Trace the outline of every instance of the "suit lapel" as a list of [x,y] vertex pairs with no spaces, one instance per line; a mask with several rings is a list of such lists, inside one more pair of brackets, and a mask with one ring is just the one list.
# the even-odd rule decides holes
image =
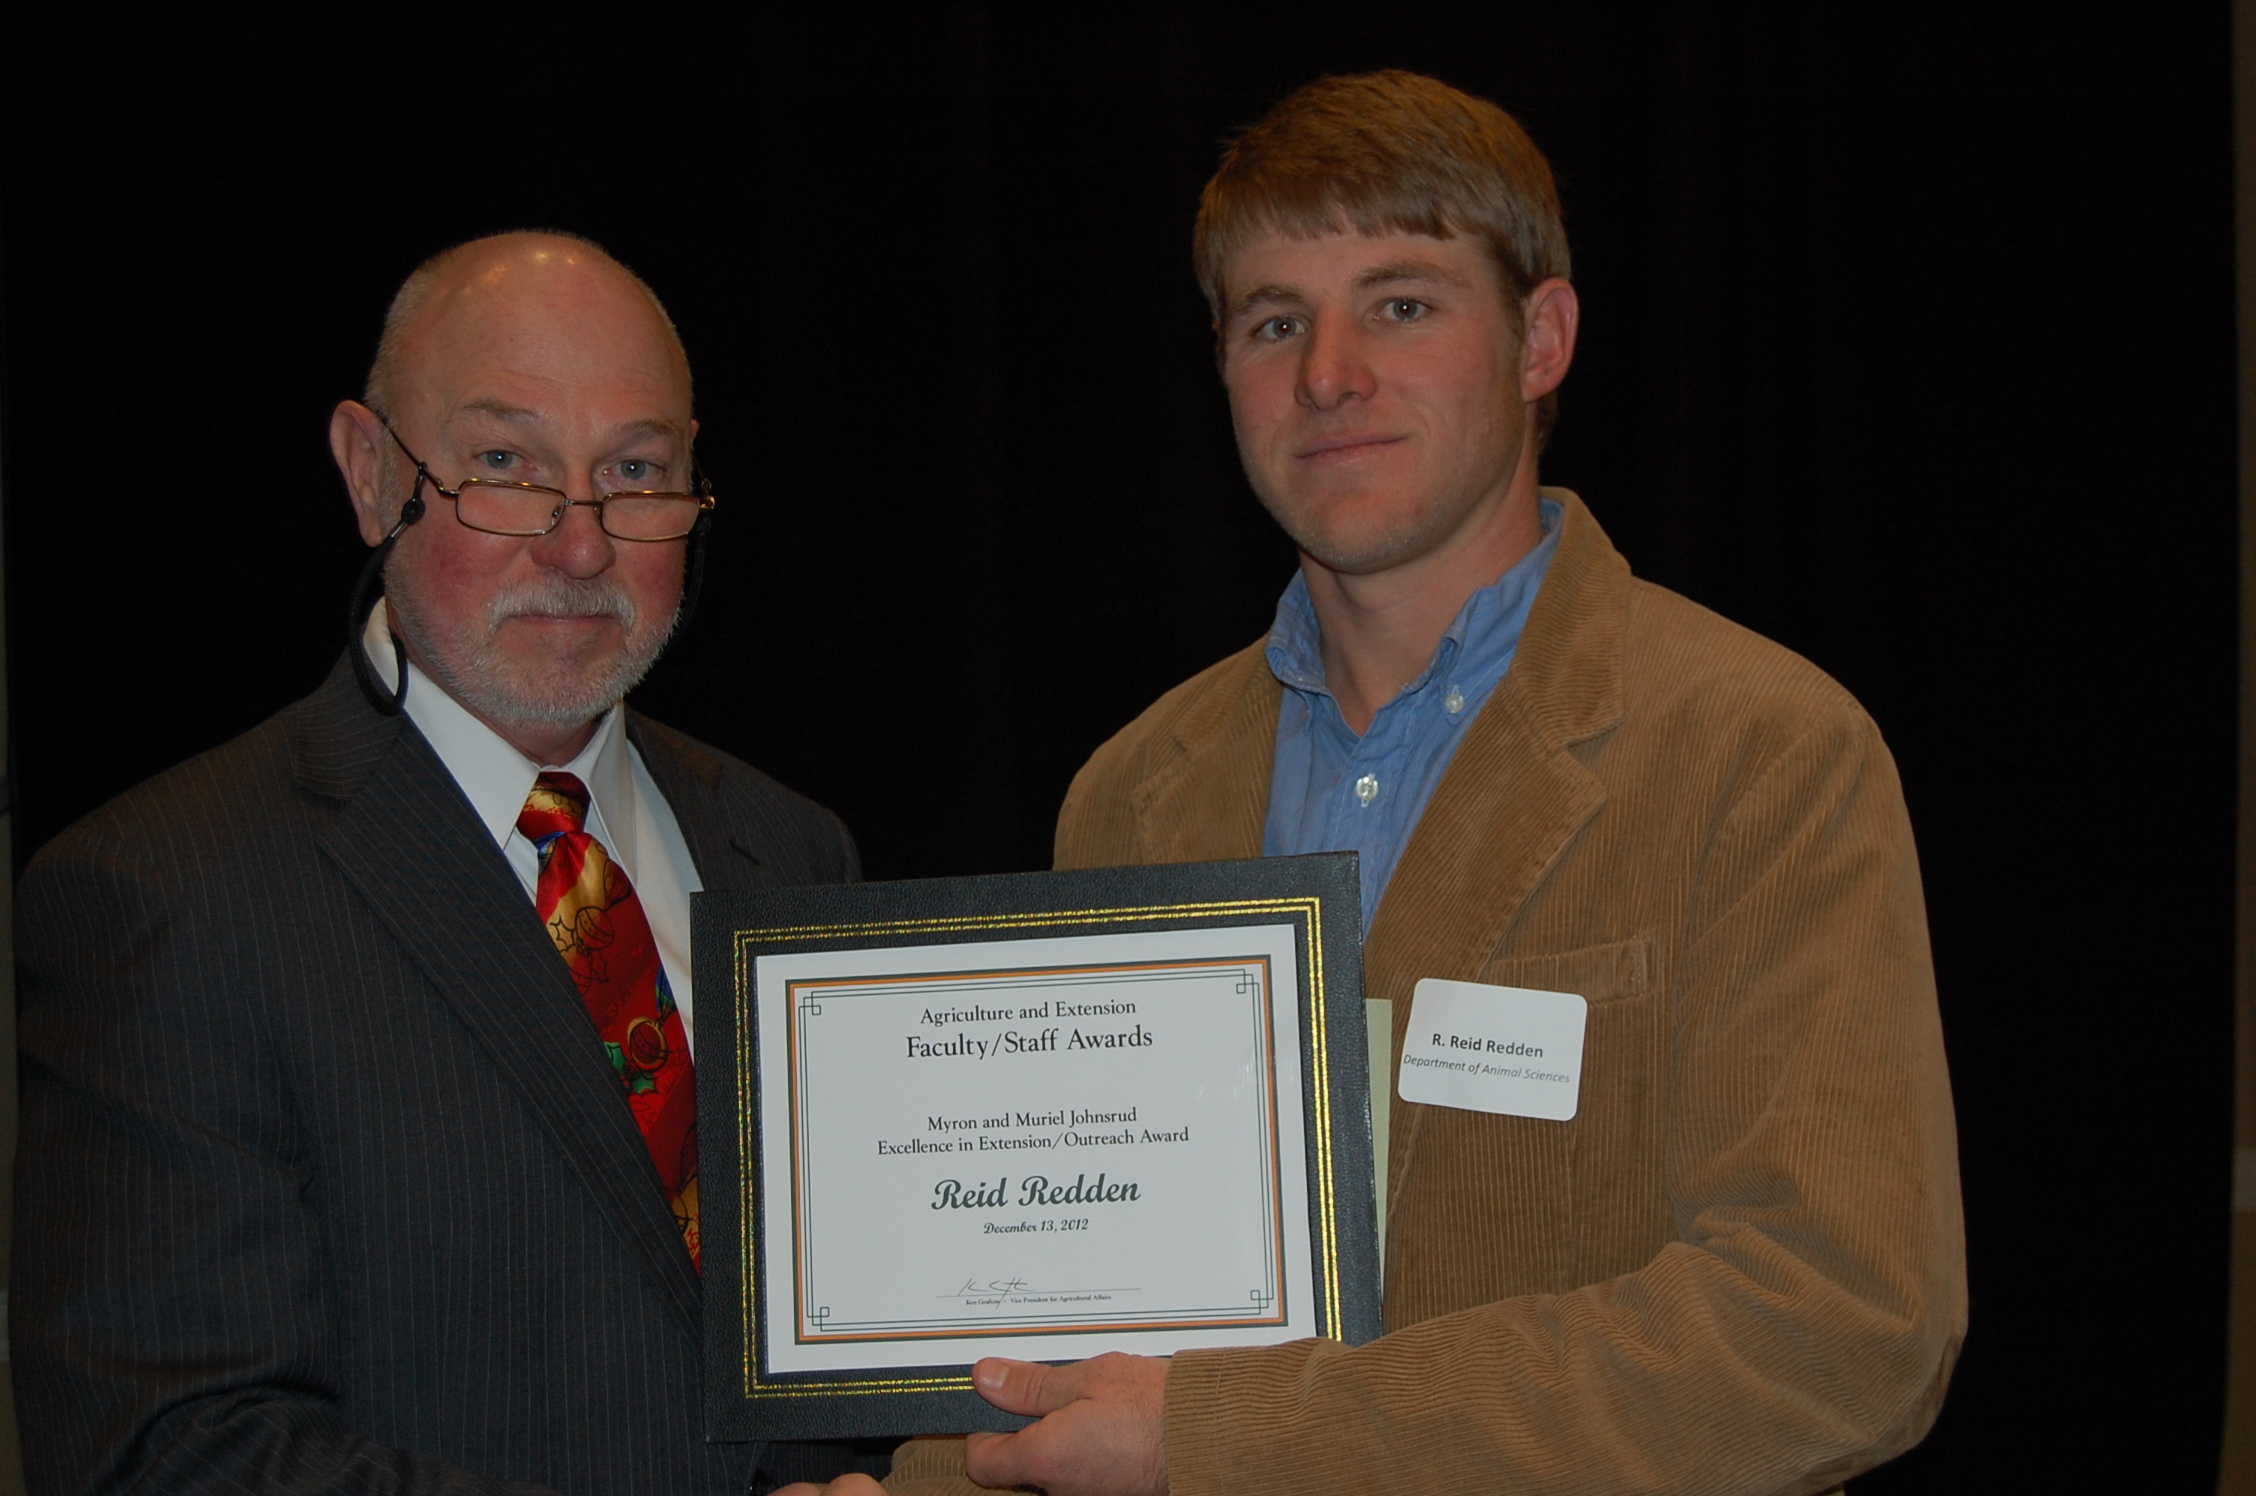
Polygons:
[[770,886],[777,880],[753,848],[727,828],[731,823],[721,804],[720,787],[725,768],[720,759],[693,742],[630,711],[626,731],[660,793],[673,812],[704,891],[751,889]]
[[[1607,798],[1603,785],[1568,750],[1617,726],[1624,710],[1621,656],[1629,593],[1630,571],[1579,499],[1560,489],[1545,494],[1563,503],[1565,532],[1509,673],[1473,723],[1420,818],[1375,917],[1365,951],[1368,996],[1394,1001],[1393,1069],[1397,1070],[1416,982],[1425,976],[1468,978],[1499,948],[1531,898]],[[1406,1177],[1426,1108],[1396,1098],[1388,1177],[1397,1187]]]
[[1267,666],[1263,644],[1257,644],[1226,662],[1224,677],[1176,729],[1147,776],[1130,791],[1135,803],[1139,862],[1166,862],[1247,859],[1262,856],[1274,753],[1274,740],[1282,689]]
[[[1579,497],[1549,488],[1543,495],[1562,504],[1565,532],[1510,672],[1473,725],[1416,828],[1373,925],[1366,970],[1407,963],[1433,972],[1462,969],[1467,955],[1492,949],[1577,832],[1605,801],[1602,787],[1566,750],[1618,724],[1623,710],[1621,651],[1631,575]],[[1281,690],[1258,643],[1224,663],[1222,675],[1185,716],[1133,789],[1140,861],[1157,862],[1257,857],[1262,853]]]
[[1618,725],[1624,709],[1621,656],[1629,589],[1629,571],[1580,500],[1562,490],[1545,491],[1564,505],[1564,534],[1507,676],[1472,723],[1414,830],[1378,912],[1367,946],[1367,969],[1404,989],[1370,994],[1407,1000],[1416,977],[1466,972],[1492,952],[1579,830],[1604,803],[1605,790],[1568,749]]
[[[426,741],[406,724],[382,719],[355,698],[339,702],[337,693],[355,690],[349,672],[341,672],[311,704],[299,731],[299,783],[347,802],[320,837],[322,846],[480,1042],[566,1157],[631,1251],[645,1261],[688,1333],[700,1334],[699,1286],[633,1118],[567,969],[536,919],[513,872]],[[368,722],[390,737],[388,750],[371,745]]]
[[1418,977],[1462,974],[1479,966],[1497,945],[1585,823],[1604,805],[1604,787],[1565,751],[1548,742],[1507,702],[1492,702],[1449,767],[1404,851],[1373,924],[1365,956],[1374,998],[1392,998],[1405,1007]]

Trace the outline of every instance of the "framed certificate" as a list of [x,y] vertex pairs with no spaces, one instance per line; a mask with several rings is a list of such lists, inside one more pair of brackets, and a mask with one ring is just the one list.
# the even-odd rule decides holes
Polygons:
[[993,1408],[971,1388],[970,1364],[986,1354],[1046,1361],[1331,1337],[1357,1343],[1379,1332],[1357,869],[1352,853],[1308,857],[696,895],[694,899],[708,1436],[718,1439],[842,1437],[1016,1428],[1028,1421]]

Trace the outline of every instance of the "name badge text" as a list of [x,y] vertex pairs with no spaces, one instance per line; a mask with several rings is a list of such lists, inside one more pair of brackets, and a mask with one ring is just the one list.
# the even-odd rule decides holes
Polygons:
[[1571,1120],[1577,1112],[1588,1004],[1581,995],[1432,978],[1417,982],[1399,1072],[1399,1092],[1406,1101],[1548,1120]]

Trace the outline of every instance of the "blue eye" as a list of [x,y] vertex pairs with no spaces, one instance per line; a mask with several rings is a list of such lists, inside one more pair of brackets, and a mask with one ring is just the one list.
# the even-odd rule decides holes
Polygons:
[[1412,298],[1395,298],[1387,303],[1387,314],[1393,319],[1399,321],[1410,321],[1419,319],[1428,309],[1425,303]]
[[654,466],[648,459],[628,459],[617,464],[616,471],[621,478],[638,483],[647,481],[654,470]]
[[490,472],[510,471],[516,464],[518,459],[516,454],[502,450],[493,450],[477,454],[473,461]]

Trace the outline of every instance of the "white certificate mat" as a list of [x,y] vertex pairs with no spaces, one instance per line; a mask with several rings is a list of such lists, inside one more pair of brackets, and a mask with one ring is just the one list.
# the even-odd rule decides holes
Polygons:
[[789,1081],[761,1087],[763,1355],[770,1374],[962,1364],[993,1353],[1040,1360],[1280,1342],[1320,1334],[1312,1269],[1295,927],[1282,924],[964,943],[763,955],[754,958],[760,1071]]

